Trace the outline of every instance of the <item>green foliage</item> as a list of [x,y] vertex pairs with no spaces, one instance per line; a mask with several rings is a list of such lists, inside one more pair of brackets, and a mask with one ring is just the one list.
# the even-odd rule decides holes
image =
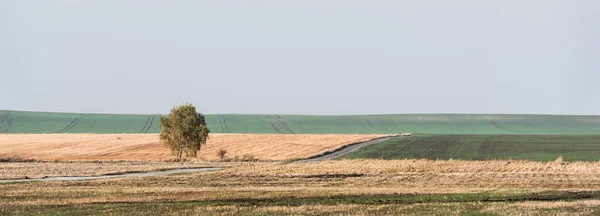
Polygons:
[[184,151],[187,157],[196,157],[196,153],[200,150],[201,146],[206,144],[207,140],[208,140],[210,131],[206,124],[205,117],[200,113],[196,112],[196,108],[190,104],[186,104],[174,107],[168,115],[159,117],[159,125],[161,130],[160,135],[160,139],[163,144],[171,149],[173,153],[177,155],[178,159],[182,158]]
[[594,135],[438,135],[436,136],[420,136],[395,138],[387,141],[364,147],[357,151],[341,157],[350,159],[357,158],[388,159],[441,159],[482,160],[507,159],[545,161],[554,161],[561,157],[566,161],[597,161],[600,154],[600,135]]
[[[256,133],[267,134],[271,133],[300,134],[385,134],[407,132],[415,134],[558,134],[597,134],[600,130],[600,116],[523,115],[463,114],[411,114],[338,116],[282,115],[213,114],[204,116],[207,124],[213,133]],[[97,133],[104,134],[127,133],[159,133],[158,121],[159,115],[88,114],[35,112],[11,111],[0,111],[0,133],[56,133],[60,131],[64,133]]]

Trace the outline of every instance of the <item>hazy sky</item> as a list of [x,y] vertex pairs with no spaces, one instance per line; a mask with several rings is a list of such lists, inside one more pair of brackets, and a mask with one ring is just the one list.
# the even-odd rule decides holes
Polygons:
[[513,113],[600,114],[600,0],[504,0],[492,1],[470,0],[408,0],[318,0],[284,1],[280,0],[198,1],[103,0],[89,1],[40,0],[36,1],[0,0],[0,109],[113,113],[166,113],[173,105],[189,102],[205,113],[354,114],[399,113]]

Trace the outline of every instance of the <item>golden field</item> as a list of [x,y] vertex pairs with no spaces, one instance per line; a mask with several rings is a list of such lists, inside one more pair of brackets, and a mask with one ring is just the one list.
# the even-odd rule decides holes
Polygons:
[[[170,150],[159,143],[158,134],[0,134],[0,156],[8,157],[13,156],[24,158],[48,161],[55,160],[118,160],[141,161],[163,161],[172,158]],[[351,143],[366,141],[381,137],[385,135],[313,135],[291,134],[211,134],[207,144],[199,151],[198,158],[202,160],[217,160],[217,150],[223,149],[227,150],[227,157],[240,157],[246,155],[262,160],[283,160],[303,158],[323,153]]]

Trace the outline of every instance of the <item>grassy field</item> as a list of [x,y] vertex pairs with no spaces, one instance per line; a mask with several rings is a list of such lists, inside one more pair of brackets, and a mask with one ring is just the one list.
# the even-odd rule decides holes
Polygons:
[[600,161],[600,135],[436,135],[434,136],[420,136],[395,138],[388,141],[365,147],[356,152],[343,156],[345,158],[402,159],[409,158],[442,159],[483,160],[506,159],[546,161],[552,161],[561,156],[566,161]]
[[[269,133],[292,134],[385,134],[407,132],[422,134],[596,134],[600,133],[600,116],[523,115],[485,115],[463,114],[419,114],[385,115],[331,116],[285,115],[252,115],[238,114],[212,115],[206,115],[208,127],[215,133]],[[104,134],[127,133],[155,133],[159,132],[157,115],[82,114],[11,111],[0,111],[0,133],[97,133]]]
[[[10,183],[0,184],[0,214],[31,215],[177,215],[188,214],[211,215],[296,215],[300,214],[321,215],[339,214],[344,215],[366,214],[395,215],[401,214],[434,215],[518,215],[524,213],[528,215],[595,215],[600,213],[600,192],[598,188],[600,180],[600,162],[561,162],[500,161],[369,160],[342,160],[307,164],[262,162],[254,163],[216,163],[212,166],[230,166],[221,171],[168,176],[94,180],[90,181]],[[48,170],[60,170],[64,165],[60,163],[49,163],[43,166],[38,166],[34,163],[26,168],[32,173],[42,173]],[[76,172],[82,172],[90,163],[69,163]],[[0,163],[0,168],[26,166],[21,163]],[[109,166],[123,167],[117,163]]]
[[[161,144],[157,134],[0,134],[0,156],[8,157],[17,156],[23,158],[49,161],[56,160],[126,160],[149,161],[164,161],[172,158],[170,150]],[[217,153],[221,148],[227,151],[227,158],[239,158],[267,160],[286,160],[304,158],[321,154],[351,143],[367,141],[383,136],[381,135],[334,134],[319,134],[315,135],[301,134],[212,134],[207,143],[198,153],[198,159],[205,160],[218,160]]]

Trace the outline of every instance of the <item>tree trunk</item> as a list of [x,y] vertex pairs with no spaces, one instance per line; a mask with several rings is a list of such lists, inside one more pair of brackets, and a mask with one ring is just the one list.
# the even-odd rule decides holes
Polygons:
[[178,160],[181,160],[182,158],[183,148],[181,143],[180,142],[179,147]]

